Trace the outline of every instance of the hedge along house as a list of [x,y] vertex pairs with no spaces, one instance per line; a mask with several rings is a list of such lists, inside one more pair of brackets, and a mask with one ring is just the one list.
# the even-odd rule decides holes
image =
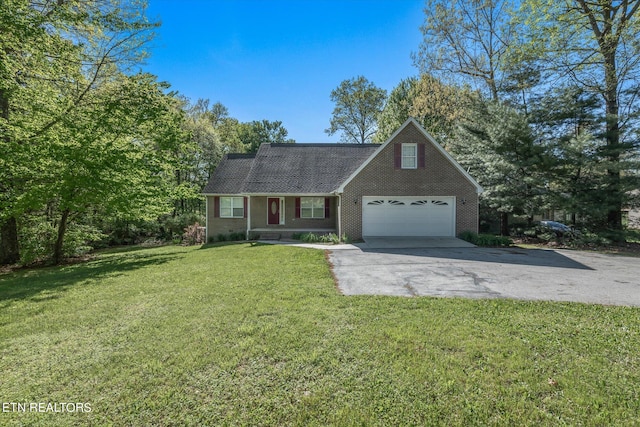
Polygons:
[[299,232],[334,233],[355,240],[371,236],[455,236],[463,231],[478,231],[478,196],[483,188],[411,117],[384,144],[262,144],[256,154],[229,154],[224,157],[203,190],[207,200],[206,229],[207,240],[234,233],[265,238],[289,237]]

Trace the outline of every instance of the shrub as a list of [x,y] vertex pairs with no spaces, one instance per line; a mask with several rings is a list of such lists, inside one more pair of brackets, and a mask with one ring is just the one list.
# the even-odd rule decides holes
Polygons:
[[509,237],[503,236],[499,236],[487,234],[478,234],[474,232],[469,231],[465,231],[460,233],[458,237],[463,240],[467,241],[475,245],[485,247],[499,247],[510,246],[513,242]]
[[329,243],[336,244],[340,243],[340,239],[338,235],[334,233],[330,233],[320,236],[319,238],[322,243]]
[[195,223],[185,228],[182,236],[182,240],[183,244],[190,245],[202,244],[205,240],[205,228],[201,226],[197,221]]
[[[52,257],[54,244],[57,238],[57,228],[53,226],[48,222],[35,217],[29,222],[25,223],[21,229],[20,235],[21,261],[24,264],[31,264],[35,262],[47,260]],[[96,227],[89,225],[71,222],[67,225],[67,229],[64,238],[62,251],[65,258],[80,256],[89,252],[106,236],[102,233]]]
[[173,240],[177,234],[180,238],[185,231],[186,228],[196,223],[200,224],[204,224],[205,220],[204,216],[192,213],[179,214],[181,215],[171,216],[169,215],[159,218],[156,235],[161,239],[166,240]]
[[246,234],[243,232],[234,232],[229,235],[229,239],[227,240],[234,241],[241,241],[245,240]]
[[[331,233],[319,235],[315,233],[311,232],[305,233],[294,233],[292,236],[293,239],[301,241],[307,243],[326,243],[337,244],[341,242],[340,238],[336,233]],[[343,235],[343,242],[347,239],[346,235]]]
[[319,236],[316,234],[309,232],[310,233],[305,233],[301,235],[300,239],[302,242],[309,243],[315,243],[319,242]]

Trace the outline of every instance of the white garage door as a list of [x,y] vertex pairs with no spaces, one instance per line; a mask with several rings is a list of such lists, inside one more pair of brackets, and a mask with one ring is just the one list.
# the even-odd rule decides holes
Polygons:
[[396,197],[390,196],[378,197],[364,196],[363,201],[363,236],[455,236],[455,197]]

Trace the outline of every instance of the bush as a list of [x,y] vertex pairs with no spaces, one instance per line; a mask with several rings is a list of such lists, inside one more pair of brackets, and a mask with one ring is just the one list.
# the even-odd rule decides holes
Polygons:
[[196,223],[201,224],[205,224],[205,219],[202,215],[190,213],[191,214],[183,214],[175,216],[166,216],[159,219],[159,223],[157,233],[156,235],[161,239],[166,240],[170,240],[175,239],[177,234],[178,238],[182,236],[186,228]]
[[182,236],[182,240],[183,244],[190,245],[203,244],[205,240],[205,228],[201,226],[198,222],[196,222],[189,226],[184,229],[184,233]]
[[[306,233],[294,233],[292,236],[293,239],[301,241],[307,243],[324,243],[339,244],[341,241],[340,237],[335,233],[331,233],[319,235],[312,232]],[[346,235],[343,235],[343,242],[347,239]]]
[[[31,221],[27,222],[21,227],[19,239],[21,252],[21,263],[26,265],[32,263],[51,259],[55,243],[57,239],[57,229],[49,222],[37,217],[33,217]],[[71,222],[67,225],[67,229],[64,238],[62,251],[65,258],[81,256],[93,250],[106,236],[100,230],[93,226]]]
[[[228,234],[223,234],[221,233],[216,235],[215,238],[212,236],[208,238],[208,243],[220,242],[231,241],[242,241],[246,240],[246,234],[243,232],[235,232]],[[252,237],[255,239],[255,235],[249,237]]]
[[229,235],[229,239],[227,240],[234,241],[241,241],[245,240],[246,234],[243,232],[234,232]]
[[303,233],[300,238],[301,241],[307,243],[318,243],[320,239],[318,235],[314,233],[308,232],[310,233]]
[[161,236],[161,227],[157,221],[137,221],[112,220],[105,221],[98,225],[102,229],[106,236],[105,241],[105,246],[109,246],[130,245],[142,242],[159,237],[163,240],[170,240],[164,236]]
[[512,245],[512,241],[509,237],[503,236],[499,236],[487,234],[478,234],[474,232],[469,231],[465,231],[460,233],[458,237],[463,240],[467,241],[477,246],[488,247],[504,247]]

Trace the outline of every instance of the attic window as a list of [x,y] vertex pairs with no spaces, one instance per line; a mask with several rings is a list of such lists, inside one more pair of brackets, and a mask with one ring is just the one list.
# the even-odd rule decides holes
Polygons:
[[401,169],[417,169],[417,144],[413,143],[403,143],[401,150]]

